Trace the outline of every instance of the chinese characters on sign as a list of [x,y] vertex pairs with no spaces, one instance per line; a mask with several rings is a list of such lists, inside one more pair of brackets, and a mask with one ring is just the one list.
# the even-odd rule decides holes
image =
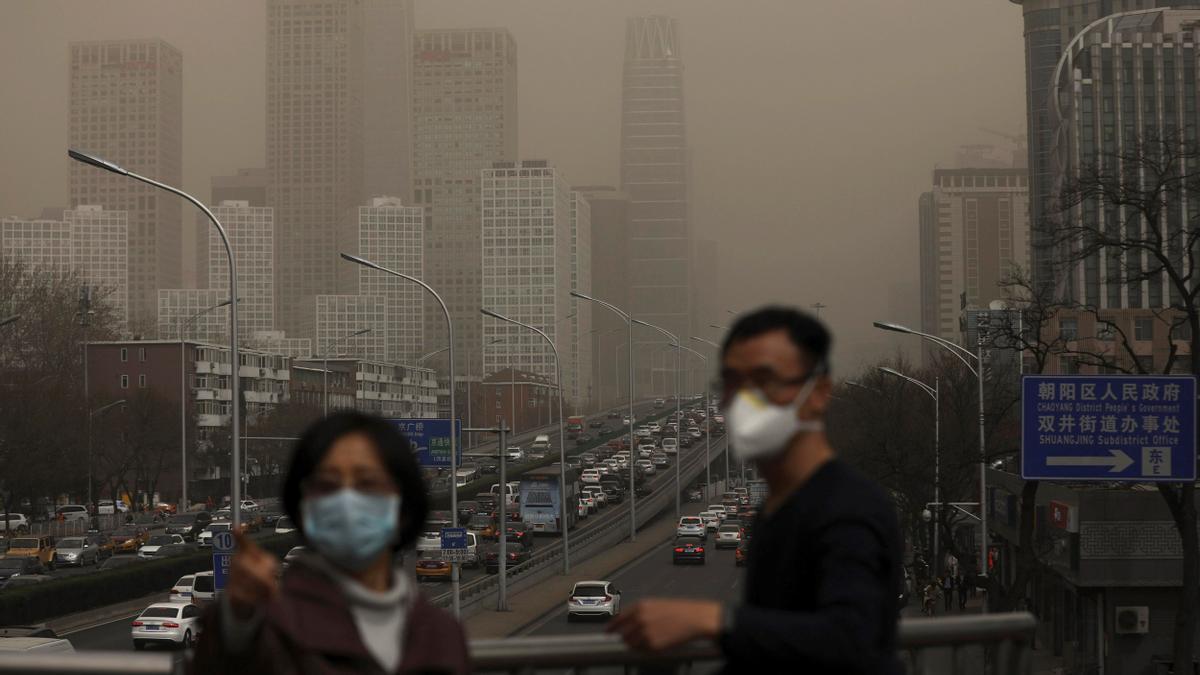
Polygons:
[[[418,418],[416,419],[393,419],[387,420],[409,439],[420,465],[432,467],[451,467],[450,449],[451,445],[450,421],[445,419]],[[462,445],[461,440],[461,421],[456,420],[455,424],[458,464],[461,464]]]
[[1025,479],[1189,481],[1195,479],[1195,379],[1189,376],[1028,376],[1023,379],[1022,474]]

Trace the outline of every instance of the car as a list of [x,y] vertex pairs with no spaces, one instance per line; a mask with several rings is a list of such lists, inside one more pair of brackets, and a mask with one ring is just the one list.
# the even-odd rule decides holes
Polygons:
[[259,512],[264,527],[274,528],[279,518],[286,514],[278,507],[263,507]]
[[419,554],[428,551],[441,550],[441,535],[440,528],[434,528],[427,524],[422,532],[418,537],[415,548]]
[[25,515],[20,513],[9,513],[6,520],[3,514],[0,514],[0,530],[6,533],[13,532],[20,534],[28,533],[29,529],[29,522]]
[[174,544],[185,544],[182,535],[176,534],[172,535],[164,534],[150,536],[146,543],[137,550],[138,557],[147,558],[155,557],[155,555],[162,547]]
[[90,517],[89,512],[86,506],[75,504],[68,504],[57,507],[54,514],[55,519],[66,522],[79,521],[87,521]]
[[526,523],[518,521],[518,522],[509,523],[506,529],[507,535],[532,550],[534,544],[532,531]]
[[588,423],[588,427],[594,429],[598,429],[603,427],[604,423],[602,419],[598,418],[592,420]]
[[700,428],[696,426],[692,426],[687,429],[687,434],[693,438],[693,439],[698,440],[703,437],[703,433]]
[[709,504],[707,510],[716,514],[722,522],[730,515],[722,504]]
[[651,458],[657,449],[656,445],[652,443],[638,443],[638,449],[639,457],[644,458]]
[[195,573],[193,583],[193,602],[198,604],[215,600],[216,594],[214,575],[213,571],[204,571]]
[[590,514],[589,508],[583,499],[579,499],[576,504],[577,514],[577,519],[583,519],[587,518]]
[[584,452],[577,456],[580,461],[590,467],[590,465],[595,463],[597,460],[597,455],[593,452]]
[[172,603],[191,602],[192,598],[192,588],[194,583],[195,575],[189,574],[181,577],[175,582],[169,592],[168,601]]
[[613,582],[601,580],[577,581],[573,587],[567,602],[567,614],[568,622],[580,617],[614,617],[620,613],[621,594]]
[[113,545],[110,538],[99,533],[87,534],[88,542],[96,549],[98,560],[105,560],[113,555],[114,551]]
[[742,528],[737,524],[722,524],[717,530],[715,545],[717,549],[733,547],[734,549],[740,545],[742,537]]
[[601,488],[604,493],[609,504],[617,504],[624,500],[623,499],[625,490],[618,484],[610,482],[601,483]]
[[281,568],[285,570],[299,557],[305,554],[307,548],[304,546],[293,546],[285,555],[281,563]]
[[114,569],[132,564],[145,563],[146,559],[133,556],[112,556],[103,562],[98,569],[102,571]]
[[594,441],[596,439],[589,434],[585,433],[581,433],[577,435],[575,441],[577,446],[585,445]]
[[598,506],[602,508],[608,506],[608,500],[607,496],[600,485],[589,485],[582,488],[582,493],[594,498]]
[[664,407],[665,403],[665,399],[661,398],[656,398],[653,403],[654,408],[660,408]]
[[135,650],[141,650],[151,643],[166,643],[173,646],[189,647],[194,645],[200,629],[199,621],[202,611],[197,605],[190,603],[154,603],[142,611],[131,623],[131,635]]
[[687,562],[705,564],[705,555],[704,540],[697,536],[685,535],[675,537],[672,546],[673,550],[672,557],[673,564],[678,564],[683,562]]
[[198,535],[196,540],[200,547],[205,548],[211,547],[211,542],[213,534],[217,532],[229,531],[232,527],[231,523],[227,521],[214,521]]
[[647,428],[651,434],[659,434],[663,431],[663,427],[659,423],[655,422],[651,422],[647,425]]
[[439,551],[421,551],[415,563],[415,575],[418,581],[427,581],[436,580],[447,581],[451,579],[452,573],[452,564],[441,557]]
[[507,448],[506,455],[506,459],[509,461],[522,461],[524,458],[524,451],[519,446],[511,446]]
[[56,545],[55,560],[56,565],[83,567],[89,565],[96,565],[99,561],[99,553],[96,547],[85,537],[68,537],[59,540]]
[[721,519],[716,513],[710,510],[706,510],[699,513],[698,515],[705,524],[706,531],[711,531],[716,532],[719,528],[721,524]]
[[704,496],[703,488],[694,486],[689,488],[688,489],[686,494],[688,502],[698,502],[702,500]]
[[490,539],[496,537],[496,518],[491,513],[477,512],[471,517],[466,526],[469,532],[473,532],[482,539]]
[[38,575],[45,574],[46,569],[38,559],[33,557],[7,557],[0,560],[0,581],[6,581],[13,577],[27,575]]
[[747,540],[743,539],[738,545],[735,551],[735,565],[740,567],[745,565],[749,545]]
[[200,533],[213,521],[212,514],[204,511],[173,515],[168,518],[165,527],[165,534],[179,534],[187,541],[195,541]]
[[[532,555],[530,549],[510,535],[506,543],[506,553],[507,559],[506,566],[510,568],[528,561]],[[491,575],[499,572],[499,544],[490,544],[484,554],[486,571]]]
[[676,533],[677,536],[695,536],[705,540],[707,535],[706,527],[702,519],[698,516],[681,516],[677,524]]
[[623,416],[621,412],[616,410],[611,410],[606,413],[606,419],[621,419]]
[[645,475],[652,475],[656,473],[656,470],[653,463],[650,459],[640,459],[636,462],[636,466],[640,468]]
[[468,522],[474,514],[480,510],[480,506],[478,502],[467,500],[457,502],[458,512],[458,518],[459,522]]
[[650,457],[651,461],[656,468],[664,468],[670,466],[670,459],[665,453],[656,451]]
[[129,512],[129,506],[122,500],[112,501],[114,500],[103,500],[98,502],[97,507],[97,513],[100,515],[111,515],[115,512],[124,514]]
[[695,440],[690,436],[684,435],[679,438],[679,446],[682,448],[691,448],[694,444]]
[[251,511],[256,512],[260,510],[260,507],[258,503],[252,500],[246,499],[242,499],[240,503],[241,510],[246,511]]
[[294,532],[297,529],[295,524],[289,516],[282,516],[275,522],[274,534],[286,534]]
[[599,469],[586,469],[580,473],[580,482],[586,484],[590,483],[595,484],[601,483],[600,482],[601,475]]
[[127,525],[119,528],[113,532],[110,538],[113,544],[115,553],[135,553],[149,538],[148,530],[144,527],[133,525]]
[[673,437],[669,436],[662,439],[662,451],[668,455],[677,453],[679,448],[678,441]]
[[55,545],[52,538],[45,535],[37,536],[19,537],[10,539],[6,557],[16,558],[29,557],[35,558],[43,565],[50,569],[55,569]]

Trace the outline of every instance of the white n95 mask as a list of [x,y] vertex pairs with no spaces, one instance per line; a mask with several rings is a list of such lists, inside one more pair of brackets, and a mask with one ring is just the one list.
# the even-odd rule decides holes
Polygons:
[[805,431],[820,431],[824,429],[823,420],[798,420],[797,412],[812,392],[821,373],[817,370],[810,377],[792,403],[784,405],[773,404],[760,389],[743,389],[738,391],[733,402],[726,411],[733,456],[743,461],[765,458],[783,451],[796,434]]

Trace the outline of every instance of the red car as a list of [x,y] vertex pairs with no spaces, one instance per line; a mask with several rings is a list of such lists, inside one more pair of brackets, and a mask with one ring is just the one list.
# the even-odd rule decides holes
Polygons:
[[745,564],[748,546],[748,542],[744,537],[735,550],[735,562],[736,566],[742,566]]

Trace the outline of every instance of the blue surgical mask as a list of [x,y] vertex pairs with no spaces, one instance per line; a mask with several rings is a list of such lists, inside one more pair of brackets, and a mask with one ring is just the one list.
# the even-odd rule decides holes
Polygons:
[[305,537],[317,551],[334,563],[352,572],[364,569],[395,542],[397,537],[401,497],[396,494],[381,495],[367,494],[351,488],[344,488],[330,494],[302,500],[301,507]]

